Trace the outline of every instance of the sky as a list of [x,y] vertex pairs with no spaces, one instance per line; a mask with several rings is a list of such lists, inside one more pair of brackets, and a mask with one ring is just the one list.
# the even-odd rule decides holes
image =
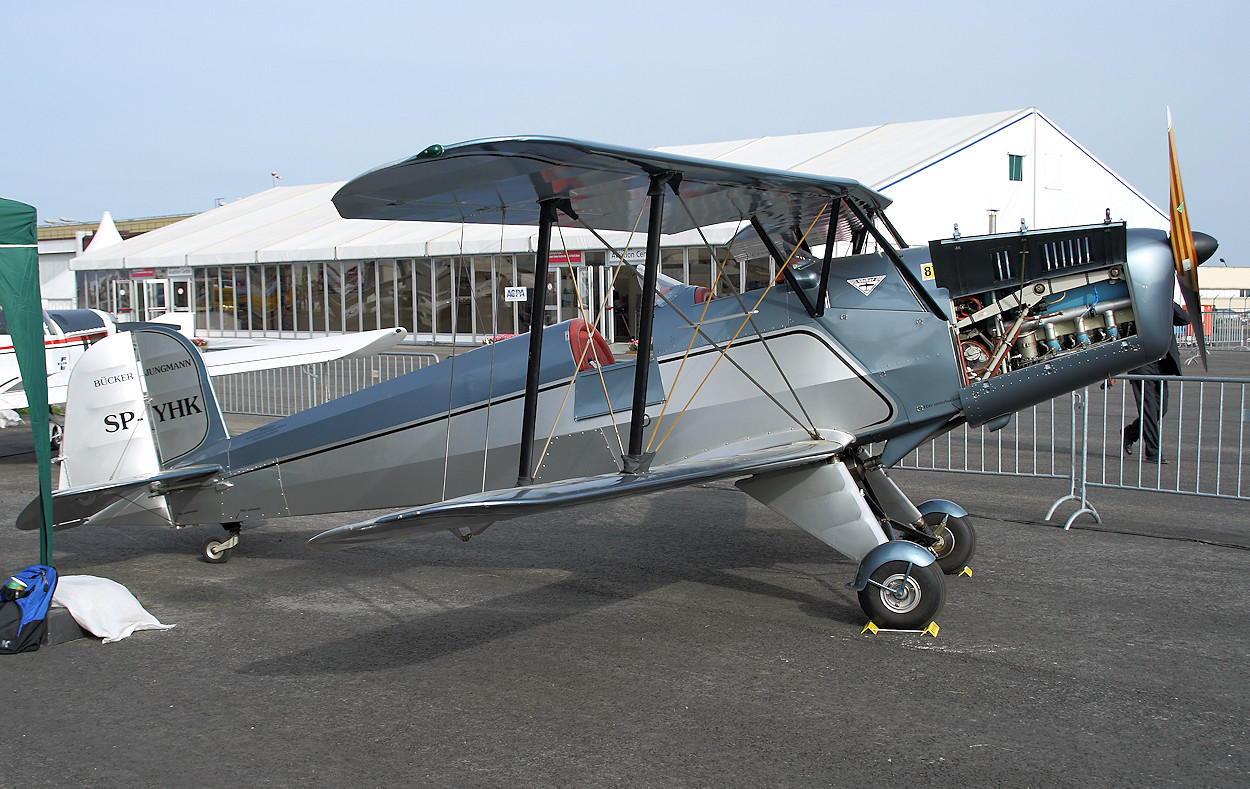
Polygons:
[[1240,232],[1248,168],[1231,154],[1250,129],[1250,59],[1243,41],[1250,24],[1250,2],[1059,1],[881,1],[655,2],[584,4],[369,2],[76,2],[0,0],[0,152],[0,196],[33,204],[42,218],[97,221],[106,209],[116,220],[203,211],[275,185],[307,184],[343,180],[439,143],[522,134],[556,135],[641,148],[831,130],[1036,107],[1165,211],[1168,197],[1165,107],[1171,107],[1192,227],[1218,237],[1227,266],[1250,266],[1250,244]]

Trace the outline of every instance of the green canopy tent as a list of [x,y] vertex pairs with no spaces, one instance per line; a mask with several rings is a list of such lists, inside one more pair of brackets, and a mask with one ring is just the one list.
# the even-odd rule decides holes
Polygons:
[[38,467],[42,523],[40,543],[40,563],[51,564],[52,547],[51,460],[46,362],[44,348],[44,332],[38,263],[35,208],[16,201],[0,198],[0,303],[15,350],[28,405]]

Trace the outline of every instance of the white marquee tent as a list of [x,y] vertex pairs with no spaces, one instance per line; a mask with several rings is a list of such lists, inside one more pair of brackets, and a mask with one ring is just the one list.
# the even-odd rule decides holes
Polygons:
[[[1035,108],[979,115],[884,125],[847,130],[661,148],[674,153],[859,180],[895,200],[888,213],[909,244],[950,236],[956,223],[964,236],[987,232],[989,211],[997,211],[999,231],[1017,230],[1022,219],[1031,229],[1100,222],[1106,212],[1135,226],[1166,228],[1166,214]],[[74,270],[113,270],[262,263],[428,257],[467,254],[529,252],[537,248],[534,228],[341,219],[329,200],[343,182],[302,186],[276,187],[115,245],[90,248],[72,262]],[[554,249],[599,249],[602,245],[587,232],[567,230],[553,241]],[[609,234],[609,244],[630,246],[627,234]],[[700,244],[694,236],[667,239],[673,245]],[[1009,175],[1009,160],[1016,160],[1015,181]]]

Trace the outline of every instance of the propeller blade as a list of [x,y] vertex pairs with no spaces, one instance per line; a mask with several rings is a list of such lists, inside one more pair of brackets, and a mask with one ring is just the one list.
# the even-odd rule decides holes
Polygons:
[[[1177,278],[1205,370],[1209,369],[1201,307],[1197,267],[1201,262],[1198,256],[1185,202],[1169,108],[1168,115],[1169,179],[1170,189],[1170,240]],[[1215,240],[1203,233],[1204,239]]]
[[1178,273],[1180,288],[1185,304],[1190,326],[1192,327],[1201,359],[1204,367],[1204,371],[1209,371],[1207,352],[1205,342],[1205,334],[1199,293],[1191,289],[1185,281],[1181,280]]

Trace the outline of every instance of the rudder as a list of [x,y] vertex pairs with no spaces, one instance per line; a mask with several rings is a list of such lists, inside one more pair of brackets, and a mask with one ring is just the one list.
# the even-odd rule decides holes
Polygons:
[[154,324],[120,324],[119,332],[94,344],[72,369],[69,381],[61,469],[61,489],[95,487],[154,476],[171,467],[184,465],[198,449],[229,437],[224,420],[199,350],[173,328]]

